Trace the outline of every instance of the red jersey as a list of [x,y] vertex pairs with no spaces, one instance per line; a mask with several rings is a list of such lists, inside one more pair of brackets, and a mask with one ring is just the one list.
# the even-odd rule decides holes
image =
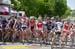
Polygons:
[[40,22],[39,21],[37,25],[38,27],[39,28],[43,28],[43,24]]
[[35,20],[30,20],[29,22],[29,26],[35,26]]
[[69,25],[68,24],[64,24],[63,28],[65,29],[63,30],[69,30]]

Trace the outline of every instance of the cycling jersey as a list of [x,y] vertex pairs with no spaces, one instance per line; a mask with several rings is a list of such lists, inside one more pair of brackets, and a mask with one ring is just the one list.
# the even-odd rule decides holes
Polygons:
[[55,24],[52,22],[50,22],[46,24],[48,32],[48,33],[52,31],[51,30],[55,27]]
[[67,23],[63,25],[63,27],[64,31],[68,31],[69,29],[69,23],[68,25]]
[[46,24],[48,30],[52,30],[55,26],[55,24],[51,22]]
[[43,30],[46,31],[47,31],[47,21],[43,21]]
[[69,31],[69,27],[70,27],[68,23],[64,23],[63,26],[63,35],[64,35],[68,36],[70,32]]
[[36,26],[35,20],[30,20],[29,22],[29,26],[32,32],[34,31],[34,27]]
[[2,27],[3,28],[5,28],[7,24],[8,23],[6,19],[5,19],[1,21]]
[[43,21],[44,26],[46,26],[47,22],[45,21]]
[[75,31],[75,24],[74,22],[72,27]]
[[23,23],[21,27],[26,27],[27,29],[27,26],[28,28],[27,23]]
[[22,19],[21,29],[22,28],[24,31],[28,26],[28,24],[26,20]]
[[37,24],[38,28],[43,28],[43,24],[40,22]]
[[56,30],[57,32],[61,32],[62,26],[62,22],[56,22]]
[[40,22],[39,21],[37,25],[38,29],[39,30],[43,32],[43,24]]
[[30,19],[29,24],[30,27],[35,26],[35,20],[31,20]]
[[71,27],[71,31],[73,32],[70,33],[75,32],[75,23],[73,23]]
[[9,27],[12,28],[13,28],[13,27],[15,23],[15,19],[11,20],[9,20],[10,22],[9,23]]
[[62,28],[62,22],[56,22],[56,32],[55,30],[56,35],[60,36]]
[[21,25],[22,25],[20,21],[17,21],[17,22],[16,26],[18,31],[21,31]]

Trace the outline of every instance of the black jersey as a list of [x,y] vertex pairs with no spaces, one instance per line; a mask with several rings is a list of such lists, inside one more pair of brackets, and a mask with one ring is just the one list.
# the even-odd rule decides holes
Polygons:
[[8,23],[6,19],[4,19],[1,21],[2,27],[3,28],[5,28],[7,24]]
[[15,23],[15,19],[11,20],[9,20],[10,22],[9,23],[9,27],[13,28],[13,27]]

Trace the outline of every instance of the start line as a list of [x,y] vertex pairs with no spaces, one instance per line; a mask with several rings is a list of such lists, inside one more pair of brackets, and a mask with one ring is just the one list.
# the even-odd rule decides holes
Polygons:
[[4,49],[25,49],[26,47],[26,49],[31,47],[24,45],[2,45],[4,46],[0,46]]

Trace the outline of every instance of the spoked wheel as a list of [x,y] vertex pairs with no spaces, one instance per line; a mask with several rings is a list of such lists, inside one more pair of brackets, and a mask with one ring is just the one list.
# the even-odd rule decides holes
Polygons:
[[20,42],[24,45],[24,31],[21,31],[20,33],[20,37],[19,38]]
[[25,40],[25,36],[24,32],[20,33],[22,34],[21,37],[21,42],[24,46]]
[[74,43],[75,34],[73,35],[72,33],[71,38],[71,47],[75,46]]
[[5,29],[3,30],[2,31],[2,40],[5,45],[5,43],[8,39],[9,41],[10,34],[9,29]]
[[17,32],[16,29],[12,28],[10,30],[10,34],[11,42],[14,43],[14,41],[16,38],[17,33],[15,32]]
[[12,42],[13,44],[16,38],[17,34],[17,33],[16,32],[12,34]]
[[42,32],[39,36],[40,47],[41,45],[42,47],[43,41],[43,35]]
[[26,30],[23,31],[21,37],[22,35],[22,43],[24,46],[24,44],[28,37],[28,34]]
[[46,45],[50,45],[50,42],[48,36],[49,38],[49,34],[46,30],[43,35],[44,39],[44,44]]
[[41,47],[42,45],[43,33],[42,32],[38,30],[36,34],[36,39],[37,41],[40,45]]
[[66,39],[65,45],[66,44],[67,46],[68,42],[68,39],[69,33],[66,33],[65,39]]
[[74,43],[74,36],[71,36],[71,42],[72,40],[71,47],[73,47]]

